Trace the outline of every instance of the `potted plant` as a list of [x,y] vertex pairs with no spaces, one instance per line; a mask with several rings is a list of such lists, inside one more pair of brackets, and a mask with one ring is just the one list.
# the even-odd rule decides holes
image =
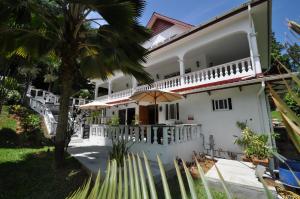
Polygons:
[[[269,136],[265,134],[257,134],[244,123],[239,122],[238,121],[237,126],[241,128],[242,131],[242,135],[235,140],[235,144],[237,144],[243,148],[244,150],[245,158],[244,156],[243,160],[251,160],[255,166],[259,164],[264,166],[268,166],[269,164],[269,157],[270,159],[272,153],[271,152],[272,149],[269,147],[268,142]],[[271,134],[274,135],[276,134]]]

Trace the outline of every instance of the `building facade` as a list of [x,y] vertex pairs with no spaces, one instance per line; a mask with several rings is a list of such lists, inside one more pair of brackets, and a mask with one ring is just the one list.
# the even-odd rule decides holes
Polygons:
[[[235,125],[237,121],[244,122],[257,132],[269,134],[272,130],[268,101],[265,92],[265,82],[273,78],[264,76],[263,72],[269,68],[270,4],[268,0],[258,0],[247,3],[204,24],[194,26],[157,13],[153,14],[147,25],[152,31],[153,37],[142,45],[148,49],[147,62],[143,64],[147,72],[151,74],[154,81],[151,85],[141,85],[134,77],[118,72],[106,81],[95,79],[95,99],[112,106],[104,111],[101,119],[91,125],[91,132],[90,139],[99,140],[99,136],[104,136],[102,127],[112,117],[118,117],[120,121],[120,128],[113,133],[123,133],[134,138],[136,143],[129,150],[136,151],[144,150],[150,158],[155,159],[155,154],[159,154],[165,157],[164,163],[168,163],[178,156],[191,156],[192,151],[201,151],[223,157],[229,157],[233,154],[238,154],[242,151],[234,142],[237,136],[241,135],[240,129]],[[144,90],[157,89],[179,93],[183,95],[183,99],[170,103],[158,103],[155,111],[155,105],[133,102],[130,97],[135,91],[146,91]],[[160,130],[156,129],[155,124],[165,125],[167,130],[162,129],[162,142],[157,136]]]

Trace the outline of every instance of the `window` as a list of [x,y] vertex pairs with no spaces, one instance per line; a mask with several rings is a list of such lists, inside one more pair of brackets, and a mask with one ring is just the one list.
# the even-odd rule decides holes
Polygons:
[[212,100],[212,107],[213,111],[226,110],[232,110],[232,102],[231,98],[226,98],[228,99],[224,99]]
[[175,103],[177,104],[166,104],[165,115],[166,113],[166,120],[175,120],[173,119],[179,120],[179,103]]

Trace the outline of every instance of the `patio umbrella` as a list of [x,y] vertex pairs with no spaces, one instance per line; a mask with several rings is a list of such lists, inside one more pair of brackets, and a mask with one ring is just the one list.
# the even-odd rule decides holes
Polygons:
[[99,110],[110,107],[111,106],[107,104],[102,102],[97,101],[93,101],[93,102],[86,104],[80,106],[79,108],[85,110]]
[[[129,98],[138,102],[147,102],[156,105],[159,102],[170,102],[182,99],[182,95],[172,92],[164,91],[156,89],[150,89],[152,90],[138,91],[136,92]],[[156,116],[157,112],[156,107],[155,105],[155,115],[154,121],[156,122]]]

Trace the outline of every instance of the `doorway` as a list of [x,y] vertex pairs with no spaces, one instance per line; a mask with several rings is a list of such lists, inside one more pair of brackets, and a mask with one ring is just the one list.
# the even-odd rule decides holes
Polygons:
[[128,108],[127,111],[127,125],[132,125],[132,124],[135,119],[135,108]]
[[[147,106],[139,106],[139,117],[140,123],[145,125],[152,124],[157,124],[158,122],[158,105],[149,105]],[[155,116],[155,108],[157,109],[156,113],[156,117]],[[156,119],[156,121],[155,122],[155,117]]]
[[118,114],[119,118],[119,122],[121,125],[125,125],[126,119],[126,109],[121,109],[123,110],[119,110]]

